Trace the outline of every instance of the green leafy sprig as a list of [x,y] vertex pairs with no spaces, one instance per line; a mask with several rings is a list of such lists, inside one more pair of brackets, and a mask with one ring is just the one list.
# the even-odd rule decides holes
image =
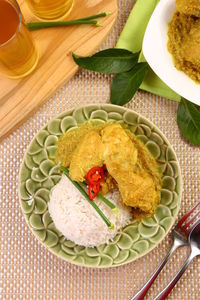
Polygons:
[[115,48],[111,48],[99,52],[93,55],[88,57],[84,57],[72,54],[73,58],[77,65],[85,69],[102,73],[107,74],[115,74],[111,86],[111,91],[110,100],[112,104],[123,105],[130,101],[138,89],[145,77],[148,70],[148,63],[139,63],[138,60],[140,52],[134,53],[124,49]]
[[[138,62],[140,52],[134,53],[124,49],[115,48],[111,48],[99,52],[89,57],[82,57],[72,53],[73,58],[77,65],[85,69],[106,74],[115,74],[112,80],[110,98],[111,103],[117,105],[123,105],[127,103],[131,100],[143,81],[148,71],[149,65],[145,62]],[[182,98],[177,111],[177,122],[181,132],[192,144],[200,146],[200,107]]]
[[185,138],[187,138],[191,143],[195,145],[200,146],[200,107],[194,104],[183,98],[182,98],[178,108],[177,115],[177,122],[180,129]]
[[123,105],[129,102],[133,97],[139,88],[143,80],[147,73],[148,69],[148,64],[144,62],[145,63],[139,63],[135,64],[131,70],[126,72],[120,73],[115,75],[112,81],[111,88],[110,100],[112,104],[121,105]]

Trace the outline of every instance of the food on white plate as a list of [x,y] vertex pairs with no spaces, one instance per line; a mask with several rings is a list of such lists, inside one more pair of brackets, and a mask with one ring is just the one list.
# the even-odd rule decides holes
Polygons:
[[200,83],[200,20],[200,0],[176,0],[176,10],[169,25],[168,30],[168,50],[172,55],[175,67],[188,75],[192,79],[198,83]]
[[198,0],[176,0],[176,5],[177,11],[181,13],[186,15],[190,15],[198,17],[200,17],[200,1]]

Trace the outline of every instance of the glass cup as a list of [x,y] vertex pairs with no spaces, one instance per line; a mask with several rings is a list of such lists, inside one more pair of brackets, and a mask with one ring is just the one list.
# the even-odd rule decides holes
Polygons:
[[74,0],[26,0],[31,11],[39,18],[43,20],[57,20],[65,17],[68,16],[72,9],[73,8]]
[[15,0],[0,0],[0,72],[8,77],[13,78],[20,78],[25,76],[32,72],[36,66],[38,61],[38,53],[33,40],[30,32],[26,26],[18,4]]

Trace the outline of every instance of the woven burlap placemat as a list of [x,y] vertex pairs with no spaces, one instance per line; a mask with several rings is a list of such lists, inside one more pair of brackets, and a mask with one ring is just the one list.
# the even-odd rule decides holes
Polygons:
[[[0,147],[0,299],[43,299],[106,300],[128,300],[143,284],[165,256],[171,244],[171,238],[170,233],[160,245],[150,253],[134,262],[121,267],[106,270],[85,268],[72,265],[58,258],[43,247],[33,235],[27,225],[21,211],[17,193],[18,183],[18,174],[23,155],[29,143],[38,130],[51,118],[67,109],[88,103],[108,103],[111,78],[107,76],[85,71],[79,71],[74,78],[53,95],[32,117],[13,133],[1,142]],[[176,118],[177,104],[154,95],[140,91],[127,106],[142,114],[157,125],[167,137],[175,150],[182,170],[183,182],[183,195],[179,217],[191,207],[200,198],[200,148],[193,147],[182,138],[177,127]],[[196,258],[170,295],[168,299],[199,299],[200,283],[200,261]],[[154,299],[156,295],[169,281],[181,265],[187,255],[187,249],[180,249],[176,253],[156,281],[148,294],[147,299]],[[119,0],[119,17],[112,31],[101,48],[114,47],[133,5],[133,0]]]

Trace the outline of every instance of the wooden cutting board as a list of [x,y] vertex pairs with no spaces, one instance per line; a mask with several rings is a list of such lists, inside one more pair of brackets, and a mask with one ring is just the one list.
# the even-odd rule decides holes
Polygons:
[[[73,52],[82,55],[89,55],[96,51],[111,29],[117,17],[117,5],[116,0],[75,0],[74,8],[68,19],[80,18],[106,11],[108,11],[112,14],[107,17],[99,19],[103,26],[97,27],[90,25],[83,25],[60,28],[52,28],[39,30],[33,32],[33,36],[36,41],[40,56],[39,62],[34,72],[25,78],[16,80],[7,79],[1,75],[0,80],[0,140],[7,135],[19,125],[63,84],[73,76],[78,69],[77,65],[73,61],[71,54]],[[24,1],[19,1],[21,9],[26,21],[38,21],[31,13]]]

